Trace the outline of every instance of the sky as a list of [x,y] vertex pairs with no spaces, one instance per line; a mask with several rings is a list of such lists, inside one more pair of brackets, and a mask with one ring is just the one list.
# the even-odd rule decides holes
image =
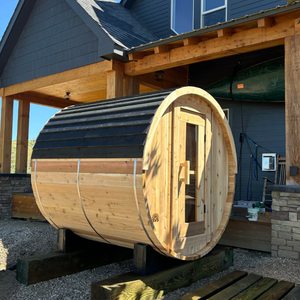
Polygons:
[[[39,105],[31,104],[30,107],[29,132],[29,140],[32,140],[36,138],[41,130],[45,124],[55,113],[60,110],[56,109]],[[0,39],[3,35],[13,14],[19,0],[0,0]],[[18,105],[18,101],[14,101],[13,122],[13,140],[16,140],[17,132],[17,127]],[[0,102],[1,104],[1,97]]]

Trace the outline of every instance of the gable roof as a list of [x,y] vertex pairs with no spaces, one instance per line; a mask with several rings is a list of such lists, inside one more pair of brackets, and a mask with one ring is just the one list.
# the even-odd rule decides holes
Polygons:
[[[154,35],[126,8],[123,5],[112,0],[65,0],[75,12],[99,39],[98,50],[99,57],[110,59],[112,58],[121,61],[127,61],[125,51],[131,48],[159,39]],[[19,0],[18,4],[0,43],[0,77],[16,44],[37,0]]]
[[[150,32],[129,10],[119,3],[117,3],[113,0],[75,0],[85,11],[101,28],[115,43],[126,50],[133,47],[159,39],[155,35]],[[66,0],[72,6],[73,0]]]

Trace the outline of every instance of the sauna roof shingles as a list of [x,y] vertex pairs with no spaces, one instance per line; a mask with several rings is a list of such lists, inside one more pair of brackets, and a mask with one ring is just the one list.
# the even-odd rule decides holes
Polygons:
[[71,106],[62,110],[52,117],[44,127],[40,133],[33,148],[32,159],[85,158],[142,158],[145,141],[154,115],[162,102],[173,90],[162,91],[102,101]]
[[151,42],[159,39],[153,34],[127,9],[122,5],[114,1],[104,0],[97,1],[95,0],[77,0],[78,3],[95,22],[105,31],[114,42],[123,48],[127,49]]

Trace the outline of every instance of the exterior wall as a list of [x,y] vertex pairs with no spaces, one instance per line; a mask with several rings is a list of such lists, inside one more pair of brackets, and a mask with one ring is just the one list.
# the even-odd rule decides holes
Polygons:
[[12,200],[12,193],[32,193],[31,180],[31,175],[21,174],[0,174],[0,220],[7,219],[11,218]]
[[[241,145],[239,141],[242,130],[242,122],[241,107],[243,112],[243,116],[244,132],[253,140],[266,149],[258,148],[258,162],[261,166],[262,158],[262,153],[268,153],[267,149],[284,157],[285,155],[285,103],[250,102],[231,100],[223,100],[217,99],[223,109],[229,108],[229,123],[233,133],[238,159],[240,156],[240,151]],[[239,62],[240,62],[240,71],[261,62],[284,56],[284,48],[280,46],[259,51],[252,52],[226,58],[195,64],[190,66],[189,85],[196,86],[205,89],[210,85],[221,79],[232,76]],[[257,182],[254,176],[254,171],[249,169],[252,162],[249,149],[245,139],[242,146],[242,160],[237,163],[243,170],[236,176],[236,186],[235,201],[240,200],[246,200],[261,201],[263,189],[263,177],[274,179],[275,172],[262,172],[258,166]],[[255,152],[255,145],[249,141],[252,152]],[[247,193],[249,179],[253,179]]]
[[295,193],[279,192],[275,191],[277,192],[272,192],[272,207],[273,211],[272,216],[272,256],[284,258],[299,259],[300,249],[300,193]]
[[[237,174],[236,181],[235,201],[240,200],[244,200],[261,201],[263,190],[263,177],[267,177],[274,181],[275,172],[263,172],[258,166],[257,171],[257,181],[254,175],[253,161],[249,147],[250,146],[252,153],[255,153],[255,146],[251,141],[244,139],[243,144],[240,143],[240,134],[242,131],[258,144],[267,149],[258,148],[257,157],[258,163],[262,165],[262,153],[276,153],[283,157],[285,156],[285,103],[265,103],[230,101],[218,100],[222,108],[229,108],[229,123],[234,137],[239,166],[241,167],[241,171]],[[242,119],[241,108],[243,112],[243,116],[244,132],[242,129]],[[242,157],[240,150],[242,146]]]
[[0,87],[4,87],[41,77],[61,72],[97,62],[101,60],[98,56],[98,39],[75,13],[65,0],[37,0],[29,19],[25,26],[2,75],[0,83]]
[[265,10],[273,8],[277,6],[285,5],[287,1],[285,0],[263,0],[259,1],[255,0],[248,1],[234,0],[228,0],[228,20],[234,19],[255,13]]
[[147,26],[149,30],[159,38],[165,38],[176,35],[174,31],[170,29],[171,25],[171,0],[154,0],[150,1],[140,0],[136,0],[134,4],[131,9],[131,13],[132,12],[138,17],[141,22]]
[[[171,25],[171,0],[154,0],[152,1],[136,0],[130,10],[139,18],[141,22],[145,24],[149,29],[152,32],[160,38],[164,38],[176,35],[174,31],[170,29]],[[232,0],[228,0],[227,7],[227,20],[234,19],[269,9],[286,4],[286,0],[264,0],[260,1],[254,0],[248,1]],[[201,0],[194,0],[194,29],[200,28],[201,18]]]

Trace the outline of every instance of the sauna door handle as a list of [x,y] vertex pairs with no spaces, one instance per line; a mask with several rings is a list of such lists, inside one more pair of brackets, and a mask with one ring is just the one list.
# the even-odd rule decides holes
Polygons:
[[180,181],[185,182],[186,185],[189,185],[190,183],[190,161],[185,161],[185,162],[180,164]]

